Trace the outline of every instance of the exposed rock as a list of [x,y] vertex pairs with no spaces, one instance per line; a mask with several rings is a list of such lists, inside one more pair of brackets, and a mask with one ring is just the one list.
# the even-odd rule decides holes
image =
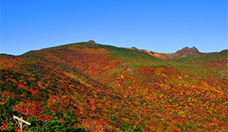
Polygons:
[[96,45],[95,41],[91,40],[90,39],[87,43],[92,45]]
[[199,53],[199,50],[194,46],[190,49],[191,51],[191,52],[195,53]]
[[[159,53],[151,51],[140,49],[135,48],[137,47],[125,48],[126,49],[136,50],[142,52],[143,52],[155,57],[162,59],[172,60],[178,58],[189,57],[187,56],[193,55],[198,56],[200,52],[198,50],[194,45],[192,48],[186,47],[182,49],[177,51],[178,52],[172,53]],[[120,47],[123,48],[125,47]]]
[[192,48],[186,47],[182,49],[177,51],[176,53],[180,54],[191,53],[199,53],[198,49],[194,46]]
[[135,50],[139,50],[135,47],[132,47],[128,49]]
[[189,47],[186,47],[182,49],[177,51],[176,53],[180,54],[185,53],[191,50],[190,49]]

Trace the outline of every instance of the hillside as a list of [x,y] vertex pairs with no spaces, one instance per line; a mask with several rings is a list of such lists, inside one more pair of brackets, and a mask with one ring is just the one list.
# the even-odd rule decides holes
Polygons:
[[[212,53],[203,53],[199,52],[199,50],[195,47],[191,47],[193,48],[186,47],[182,49],[177,51],[178,52],[172,53],[159,53],[151,51],[139,49],[135,48],[137,47],[132,47],[130,48],[124,48],[126,49],[136,50],[142,52],[146,53],[150,55],[161,59],[170,60],[178,59],[187,57],[191,56],[200,57],[209,55]],[[121,47],[123,48],[125,47]]]
[[[31,125],[25,127],[25,131],[228,131],[228,126],[227,113],[228,107],[227,96],[228,92],[227,88],[228,84],[227,68],[228,54],[227,50],[217,53],[204,54],[199,56],[194,54],[200,54],[196,48],[186,48],[177,52],[181,57],[165,60],[135,49],[118,48],[113,46],[97,44],[93,41],[76,43],[49,48],[36,51],[31,51],[19,56],[6,55],[4,54],[0,55],[0,113],[0,131],[8,131],[19,130],[12,116],[22,116],[26,121],[31,122]],[[184,56],[187,52],[188,56]]]

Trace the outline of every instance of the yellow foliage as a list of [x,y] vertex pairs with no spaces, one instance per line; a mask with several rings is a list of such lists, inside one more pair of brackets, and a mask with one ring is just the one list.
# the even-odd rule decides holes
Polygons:
[[92,87],[93,86],[89,84],[82,80],[83,79],[78,77],[72,73],[67,72],[63,72],[65,75],[78,81],[82,84],[83,84],[88,87]]
[[110,52],[108,50],[101,48],[93,48],[85,47],[81,48],[73,46],[72,46],[68,48],[75,51],[76,51],[83,54],[107,54]]

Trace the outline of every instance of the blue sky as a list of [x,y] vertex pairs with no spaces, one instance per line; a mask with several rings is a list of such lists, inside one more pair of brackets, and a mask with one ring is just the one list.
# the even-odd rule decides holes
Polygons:
[[70,43],[94,40],[98,43],[111,45],[119,47],[130,47],[134,46],[140,49],[145,49],[157,52],[172,53],[186,46],[190,47],[195,46],[202,52],[209,52],[220,51],[228,48],[227,29],[227,0],[0,0],[1,4],[1,26],[0,53],[4,53],[16,55],[22,54],[30,50],[36,50]]

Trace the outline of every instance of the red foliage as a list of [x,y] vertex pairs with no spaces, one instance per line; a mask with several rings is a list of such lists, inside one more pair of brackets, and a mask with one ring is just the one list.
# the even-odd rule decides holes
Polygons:
[[17,83],[19,87],[21,87],[26,86],[22,83]]
[[2,127],[1,125],[0,129],[6,131],[6,128],[8,124],[7,122],[2,122]]
[[0,102],[5,102],[5,99],[0,99]]
[[144,109],[144,113],[149,114],[149,112],[145,110]]
[[[16,110],[26,115],[37,117],[43,120],[49,120],[52,115],[39,116],[45,108],[39,104],[46,105],[52,111],[57,113],[66,110],[73,110],[79,120],[83,120],[84,124],[88,129],[97,130],[103,130],[107,124],[111,124],[112,128],[119,128],[121,122],[132,122],[135,126],[145,121],[149,124],[147,129],[153,130],[160,125],[160,130],[164,130],[164,124],[169,124],[170,131],[175,130],[175,126],[177,122],[182,124],[183,129],[188,130],[186,123],[191,121],[197,124],[205,124],[205,126],[211,127],[215,126],[224,128],[228,125],[222,121],[227,117],[227,79],[222,80],[214,77],[204,79],[182,73],[165,64],[162,66],[156,66],[148,61],[147,66],[140,62],[135,67],[133,63],[138,61],[128,61],[124,62],[115,57],[106,56],[109,52],[94,48],[67,48],[66,46],[67,51],[61,50],[57,50],[51,54],[47,53],[38,55],[43,57],[48,62],[42,61],[36,61],[32,62],[37,66],[42,66],[41,70],[37,70],[36,75],[32,73],[28,73],[30,82],[26,83],[24,78],[16,79],[8,79],[14,82],[25,82],[16,84],[25,91],[30,91],[34,98],[28,101],[23,94],[17,95],[22,98],[17,103]],[[11,96],[13,92],[3,91],[2,96],[5,98]],[[223,67],[220,62],[210,62],[211,66]],[[46,97],[48,102],[39,102],[34,100],[44,101],[40,97]],[[67,67],[65,68],[55,64],[58,63]],[[203,121],[206,118],[216,123],[208,121]],[[23,84],[28,84],[32,87],[27,87]],[[109,120],[112,116],[115,120]],[[58,118],[59,122],[64,119]],[[10,67],[5,64],[4,67]],[[37,79],[36,76],[42,76]],[[19,69],[17,72],[22,73]],[[4,102],[3,98],[0,102]]]
[[44,120],[50,120],[51,119],[51,115],[45,115],[45,116],[41,118]]
[[29,91],[33,94],[31,95],[35,95],[36,92],[40,90],[36,89],[35,90],[31,90]]
[[14,130],[16,131],[14,132],[20,132],[22,131],[18,128]]

